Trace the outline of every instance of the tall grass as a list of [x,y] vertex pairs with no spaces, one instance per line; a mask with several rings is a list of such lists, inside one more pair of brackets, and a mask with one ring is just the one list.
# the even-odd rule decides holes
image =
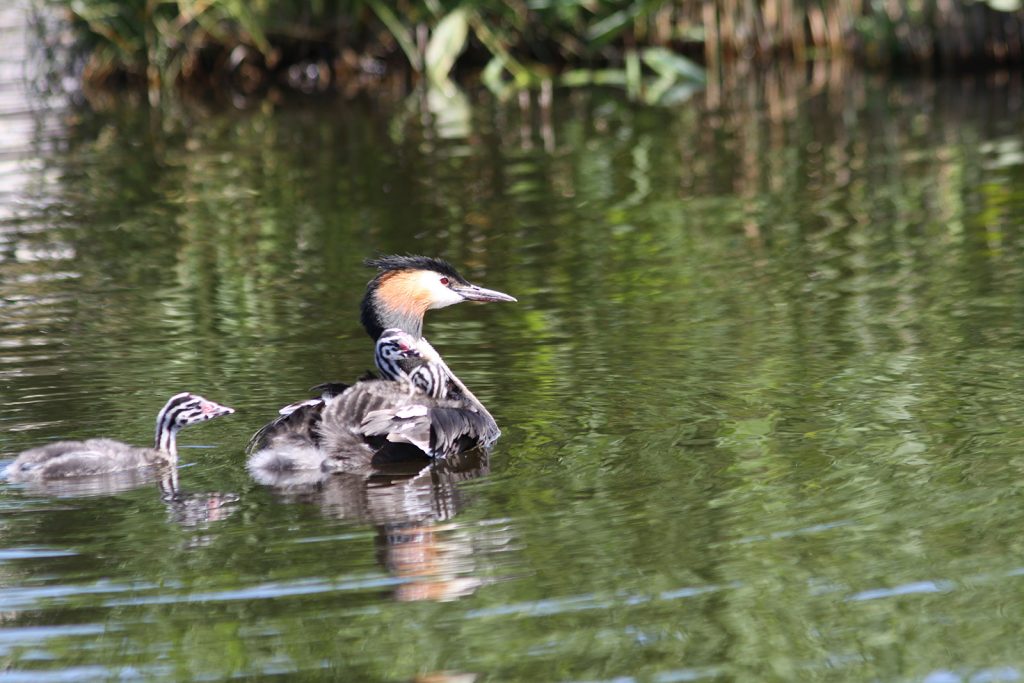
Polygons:
[[658,100],[671,97],[702,78],[696,59],[714,70],[736,60],[791,58],[799,60],[848,55],[873,65],[938,69],[1024,63],[1024,16],[1020,0],[914,0],[548,0],[399,0],[52,0],[38,0],[67,10],[80,44],[89,52],[84,78],[93,83],[123,79],[145,82],[153,93],[172,83],[214,84],[229,81],[247,90],[281,79],[298,88],[320,88],[344,82],[372,80],[385,73],[406,72],[443,86],[454,73],[478,73],[484,84],[499,95],[556,84],[606,83],[623,86],[635,97]]

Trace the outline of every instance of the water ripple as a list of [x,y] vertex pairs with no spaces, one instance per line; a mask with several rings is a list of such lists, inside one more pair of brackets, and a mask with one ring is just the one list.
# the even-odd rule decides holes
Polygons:
[[543,616],[599,609],[611,609],[623,605],[632,606],[657,601],[669,601],[688,598],[720,591],[726,588],[736,587],[736,585],[722,586],[706,586],[686,587],[674,590],[664,591],[656,595],[619,595],[609,598],[602,598],[595,595],[583,595],[533,601],[472,610],[466,613],[466,618],[489,618],[505,616]]
[[895,597],[923,593],[943,593],[953,591],[956,585],[950,581],[919,581],[888,588],[872,589],[859,592],[849,597],[847,601],[863,601]]
[[49,605],[73,601],[76,597],[87,594],[125,593],[159,588],[157,584],[143,582],[131,584],[123,584],[102,580],[90,585],[62,584],[64,585],[6,587],[0,595],[0,610],[23,610],[38,607],[40,602],[45,602]]
[[0,549],[0,563],[8,562],[12,560],[45,558],[74,556],[78,554],[71,551],[39,547],[22,547],[18,548]]
[[119,606],[168,604],[269,599],[334,592],[354,591],[392,587],[405,584],[408,580],[387,576],[381,576],[358,580],[334,581],[323,579],[305,579],[288,582],[268,582],[248,587],[217,591],[191,593],[178,595],[166,593],[158,595],[106,600],[104,604],[109,607]]

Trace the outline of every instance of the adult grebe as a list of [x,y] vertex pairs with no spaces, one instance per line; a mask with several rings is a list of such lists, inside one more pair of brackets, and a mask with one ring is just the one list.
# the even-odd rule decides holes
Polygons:
[[422,334],[425,311],[467,301],[516,301],[512,296],[470,284],[447,261],[421,256],[388,256],[366,262],[380,271],[368,284],[362,304],[361,322],[375,343],[375,361],[384,380],[365,379],[352,386],[332,382],[313,389],[321,391],[321,398],[298,402],[281,409],[281,416],[258,431],[250,441],[250,470],[290,471],[304,469],[346,469],[365,462],[387,444],[407,443],[436,458],[474,447],[490,445],[501,433],[489,412],[448,367]]
[[[321,397],[281,408],[281,416],[256,435],[256,449],[246,465],[260,483],[281,482],[281,474],[298,470],[353,471],[373,465],[373,457],[406,444],[431,457],[446,457],[477,446],[488,446],[497,438],[491,417],[478,409],[477,404],[456,392],[449,392],[450,384],[443,367],[422,357],[412,336],[398,329],[387,329],[382,332],[375,346],[375,363],[383,378],[366,378],[350,386],[334,383],[321,386]],[[303,476],[300,483],[310,483]]]
[[161,465],[173,466],[177,463],[176,435],[181,428],[234,412],[232,408],[214,402],[197,395],[185,392],[174,395],[157,414],[155,444],[153,448],[134,447],[115,440],[99,438],[82,441],[61,441],[24,451],[6,468],[5,473],[9,480],[19,482],[105,474]]

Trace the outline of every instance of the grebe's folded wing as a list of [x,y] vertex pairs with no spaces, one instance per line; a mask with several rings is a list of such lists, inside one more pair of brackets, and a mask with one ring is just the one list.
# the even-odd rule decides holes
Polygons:
[[261,450],[283,446],[290,447],[316,447],[319,443],[319,435],[318,428],[324,407],[327,401],[348,389],[350,385],[340,382],[327,382],[313,387],[309,390],[320,395],[316,398],[303,400],[289,404],[279,409],[279,416],[258,430],[250,439],[246,447],[246,452],[251,454]]
[[445,457],[477,446],[488,447],[499,435],[492,419],[463,401],[433,400],[426,396],[421,399],[404,406],[393,406],[368,412],[362,422],[361,431],[365,436],[384,436],[391,443],[410,443],[433,457]]

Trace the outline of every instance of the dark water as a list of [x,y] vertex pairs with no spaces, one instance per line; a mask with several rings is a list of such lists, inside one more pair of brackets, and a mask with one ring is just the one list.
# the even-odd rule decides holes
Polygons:
[[[179,499],[162,500],[156,481],[115,492],[0,486],[0,679],[55,680],[113,677],[183,680],[294,673],[360,681],[1015,681],[1024,679],[1024,104],[1019,81],[888,82],[840,72],[754,77],[670,109],[640,108],[603,92],[561,93],[548,113],[471,97],[469,109],[434,117],[423,100],[282,102],[246,108],[169,104],[161,114],[127,101],[101,100],[103,110],[7,110],[0,169],[0,447],[4,464],[21,449],[60,438],[104,435],[147,444],[157,410],[169,394],[189,388],[236,407],[238,414],[184,431]],[[505,434],[488,459],[453,463],[411,478],[338,479],[317,493],[283,494],[255,484],[245,472],[243,446],[253,429],[320,380],[353,378],[371,364],[370,344],[356,322],[368,255],[394,251],[446,255],[474,281],[518,296],[517,305],[465,305],[429,314],[426,334],[502,425]]]

